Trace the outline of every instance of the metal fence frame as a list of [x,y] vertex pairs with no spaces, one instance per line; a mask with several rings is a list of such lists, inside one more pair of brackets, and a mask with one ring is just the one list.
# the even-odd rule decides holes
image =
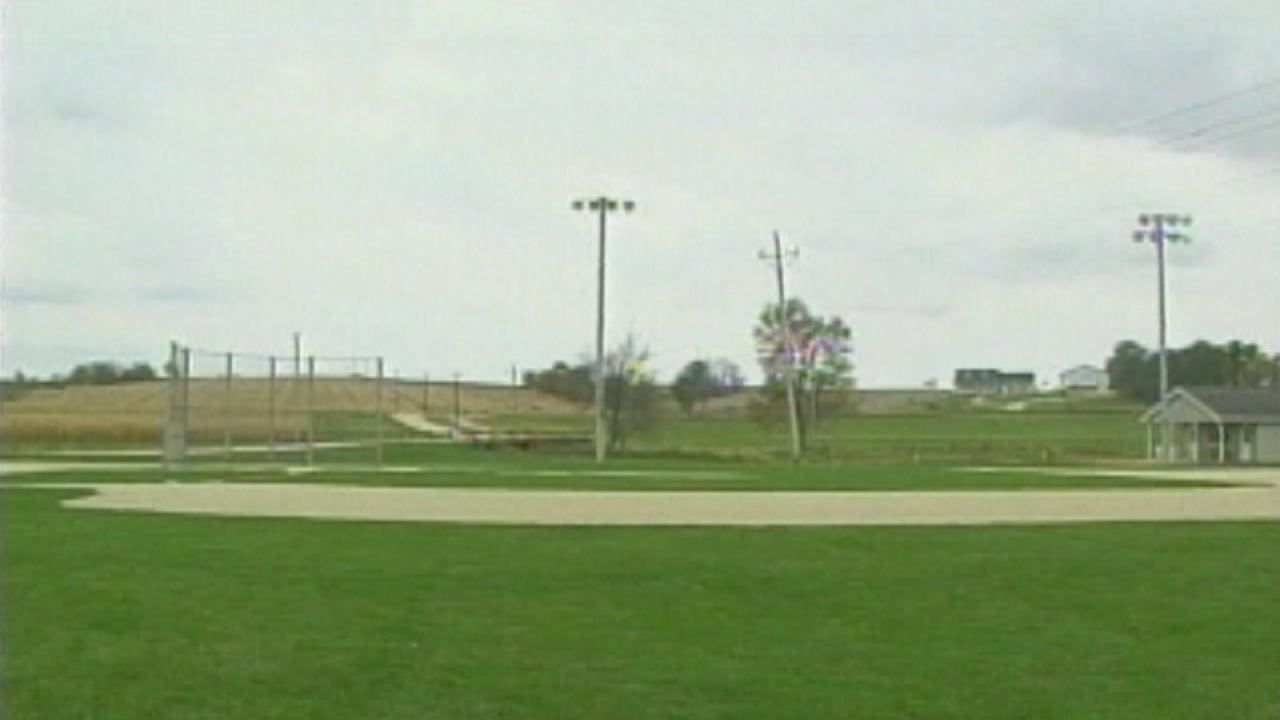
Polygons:
[[[374,416],[375,429],[370,438],[353,446],[370,445],[374,452],[374,462],[381,467],[384,460],[386,439],[385,364],[381,356],[328,357],[311,355],[305,356],[305,375],[302,374],[303,358],[283,356],[201,350],[172,341],[166,370],[168,397],[165,425],[162,435],[162,454],[165,467],[173,468],[183,464],[196,454],[193,439],[192,415],[194,408],[219,417],[217,423],[221,432],[220,455],[227,464],[232,463],[239,448],[235,445],[237,412],[244,413],[235,406],[237,359],[252,359],[267,364],[264,376],[247,376],[266,383],[266,405],[263,411],[266,422],[266,441],[263,449],[268,462],[276,462],[286,451],[303,453],[308,466],[316,465],[316,415],[324,411],[316,402],[317,379],[338,378],[317,374],[317,360],[340,362],[364,362],[372,364],[374,371],[369,378],[355,373],[344,378],[372,382],[373,403],[369,410]],[[219,407],[193,405],[191,387],[193,379],[220,381]],[[288,412],[301,416],[301,443],[283,444],[279,424],[280,415]],[[193,376],[193,360],[196,356],[221,359],[222,372],[211,376]],[[282,402],[280,390],[288,381],[302,388],[301,408],[289,408]],[[282,377],[279,370],[282,361],[292,361],[295,370],[293,379]],[[200,454],[211,454],[206,445]]]

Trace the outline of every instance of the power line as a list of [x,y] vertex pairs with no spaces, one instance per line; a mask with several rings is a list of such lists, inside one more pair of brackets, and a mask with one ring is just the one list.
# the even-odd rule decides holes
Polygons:
[[[1159,124],[1168,120],[1184,116],[1271,88],[1280,89],[1280,75],[1252,85],[1197,101],[1109,131],[1116,134],[1130,133],[1136,130]],[[1182,135],[1167,137],[1156,142],[1161,146],[1175,145],[1184,140],[1199,139],[1201,135],[1211,135],[1214,131],[1234,126],[1254,120],[1271,117],[1280,112],[1280,105],[1263,111],[1210,123],[1186,132]],[[1280,123],[1280,118],[1275,122],[1244,128],[1238,132],[1219,135],[1202,143],[1172,149],[1183,151],[1193,150],[1265,130]],[[1133,200],[1128,202],[1111,202],[1100,208],[1098,212],[1125,209],[1140,205],[1142,201]],[[1074,178],[1063,174],[1049,180],[1045,187],[1050,190],[1067,183],[1076,182]]]
[[1188,131],[1159,140],[1157,144],[1164,145],[1176,144],[1185,140],[1197,140],[1212,134],[1221,129],[1236,126],[1260,119],[1280,115],[1280,105],[1260,112],[1232,118],[1202,126]]
[[1184,116],[1241,97],[1253,94],[1272,87],[1280,87],[1280,77],[1275,77],[1240,89],[1215,96],[1164,112],[1155,116],[1123,126],[1112,128],[1109,132],[1116,134],[1124,134],[1146,127],[1159,124],[1170,119]]
[[1231,140],[1255,134],[1276,127],[1280,127],[1280,118],[1268,122],[1225,135],[1222,135],[1206,141],[1178,148],[1180,150],[1195,150],[1207,147]]

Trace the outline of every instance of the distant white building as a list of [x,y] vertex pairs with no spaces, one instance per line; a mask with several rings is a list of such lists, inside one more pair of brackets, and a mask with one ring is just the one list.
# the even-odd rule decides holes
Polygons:
[[1109,389],[1109,374],[1104,370],[1092,365],[1080,365],[1061,372],[1060,377],[1060,386],[1069,390],[1080,390],[1103,391]]

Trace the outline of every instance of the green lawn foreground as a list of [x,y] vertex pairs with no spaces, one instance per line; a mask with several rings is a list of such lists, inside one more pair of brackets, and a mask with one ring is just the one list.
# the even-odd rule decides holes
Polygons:
[[204,518],[60,510],[56,503],[67,491],[3,490],[4,709],[8,718],[582,718],[1193,718],[1272,719],[1280,713],[1280,524],[1150,524],[932,529],[533,529]]

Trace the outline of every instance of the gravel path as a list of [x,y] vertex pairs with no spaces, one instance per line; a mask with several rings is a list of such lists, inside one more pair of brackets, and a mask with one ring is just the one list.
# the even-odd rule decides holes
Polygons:
[[1256,483],[1251,487],[1153,489],[899,492],[623,492],[371,487],[306,484],[188,483],[67,485],[94,490],[93,494],[65,501],[66,507],[110,510],[314,519],[514,525],[721,526],[954,525],[1159,521],[1280,520],[1280,471],[1231,473],[1195,471],[1195,478]]

